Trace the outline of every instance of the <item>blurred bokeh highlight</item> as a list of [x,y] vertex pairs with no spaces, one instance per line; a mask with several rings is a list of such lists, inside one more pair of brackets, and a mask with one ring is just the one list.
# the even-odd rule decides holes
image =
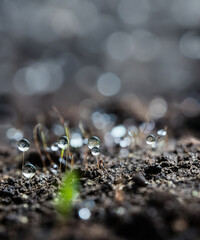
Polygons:
[[200,36],[199,32],[200,14],[200,0],[194,0],[110,0],[49,0],[43,1],[37,0],[33,1],[21,0],[0,0],[0,79],[1,113],[13,114],[8,98],[13,98],[16,105],[20,104],[26,109],[32,108],[31,114],[35,116],[34,107],[43,106],[60,105],[68,107],[74,104],[87,105],[92,105],[96,103],[105,103],[111,100],[137,103],[139,98],[148,103],[151,118],[159,118],[165,115],[168,105],[168,101],[178,104],[184,115],[190,117],[198,115],[200,107],[200,97],[199,93],[200,79],[199,63],[200,57]]

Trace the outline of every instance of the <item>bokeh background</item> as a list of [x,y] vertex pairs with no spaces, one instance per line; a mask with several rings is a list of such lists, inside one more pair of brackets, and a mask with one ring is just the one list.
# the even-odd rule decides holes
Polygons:
[[184,115],[188,117],[194,117],[199,114],[200,98],[199,92],[200,82],[200,70],[199,66],[200,54],[200,0],[194,0],[72,0],[36,0],[32,1],[22,0],[0,0],[0,100],[1,122],[7,123],[8,117],[21,113],[33,117],[39,108],[44,111],[54,105],[69,109],[75,105],[82,105],[104,104],[121,101],[125,104],[136,104],[140,101],[147,104],[155,118],[165,114],[170,103],[178,105]]

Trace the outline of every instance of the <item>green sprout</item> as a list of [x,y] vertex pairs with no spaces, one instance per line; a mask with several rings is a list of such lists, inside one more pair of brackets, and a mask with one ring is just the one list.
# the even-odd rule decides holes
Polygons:
[[58,195],[54,201],[54,204],[57,210],[63,217],[67,217],[70,213],[72,209],[73,203],[75,201],[79,194],[78,188],[79,184],[79,177],[77,171],[73,171],[75,170],[66,172],[62,180],[61,187],[58,192]]

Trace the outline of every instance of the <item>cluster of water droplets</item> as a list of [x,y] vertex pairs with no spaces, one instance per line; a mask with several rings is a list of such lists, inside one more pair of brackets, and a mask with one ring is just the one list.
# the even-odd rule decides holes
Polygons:
[[88,147],[90,150],[92,155],[94,156],[98,156],[100,153],[100,139],[98,137],[94,136],[93,136],[89,138],[88,141]]
[[147,135],[146,139],[146,143],[152,147],[153,148],[157,148],[158,146],[158,144],[160,144],[165,141],[165,137],[167,136],[167,131],[165,129],[161,129],[157,131],[157,136],[153,135],[154,134]]
[[[25,178],[29,179],[33,178],[36,173],[36,168],[33,164],[29,163],[27,163],[23,166],[22,167],[22,174]],[[19,139],[18,145],[18,149],[22,152],[24,153],[29,150],[30,146],[30,142],[26,139],[24,138],[20,140]],[[24,161],[24,154],[23,156],[23,163]]]

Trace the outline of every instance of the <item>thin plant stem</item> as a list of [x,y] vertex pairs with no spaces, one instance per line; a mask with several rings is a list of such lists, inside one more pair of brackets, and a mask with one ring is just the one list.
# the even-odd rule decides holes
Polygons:
[[95,157],[97,164],[97,168],[100,169],[99,159],[98,156],[95,156]]
[[29,182],[29,190],[31,190],[31,187],[32,189],[30,178],[28,182]]
[[47,149],[47,145],[45,136],[43,131],[42,128],[40,132],[41,134],[42,140],[45,154],[51,165],[53,165],[54,164],[52,159],[49,153],[46,149]]
[[37,130],[41,128],[41,124],[37,124],[34,128],[33,132],[33,136],[36,148],[39,155],[41,159],[43,166],[43,170],[46,171],[46,166],[44,158],[43,160],[42,152],[41,152],[39,143],[37,135]]
[[[65,121],[59,110],[54,106],[53,105],[53,109],[56,113],[57,114],[61,124],[64,126],[65,133],[69,141],[70,141],[70,133],[69,126],[68,128],[69,123]],[[67,162],[68,156],[71,156],[71,165],[74,165],[74,158],[71,152],[70,151],[69,146],[68,149],[66,151],[66,170],[67,168]]]
[[62,149],[61,152],[61,159],[59,168],[59,172],[61,172],[61,168],[63,160],[64,153],[64,149]]
[[68,153],[68,147],[66,150],[66,158],[65,171],[67,170],[67,165]]
[[88,157],[87,148],[88,147],[84,146],[84,155],[83,164],[87,169],[88,165],[88,160],[87,162]]
[[23,157],[22,164],[22,170],[24,167],[24,162],[25,156],[25,152],[23,152],[23,156],[22,159]]
[[72,153],[70,153],[71,155],[71,166],[73,170],[74,167],[74,157]]

